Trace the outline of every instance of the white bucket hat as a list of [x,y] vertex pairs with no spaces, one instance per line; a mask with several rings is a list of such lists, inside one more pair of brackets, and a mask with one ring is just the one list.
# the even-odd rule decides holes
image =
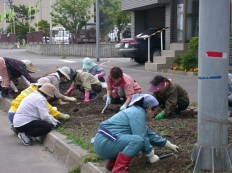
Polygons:
[[34,66],[30,60],[24,59],[26,60],[21,60],[26,66],[26,68],[29,72],[34,73],[38,70],[34,67]]
[[33,85],[41,86],[46,83],[51,83],[51,82],[47,77],[43,77],[41,78],[36,81],[38,82]]
[[71,80],[70,76],[71,72],[71,68],[69,67],[64,66],[64,67],[59,68],[58,71],[64,75],[68,80]]
[[142,99],[143,99],[143,106],[146,108],[150,107],[154,107],[158,105],[159,105],[159,103],[155,97],[149,94],[134,94],[133,96],[132,94],[132,98],[131,101],[129,105],[130,106],[134,105],[134,104]]
[[39,87],[39,91],[40,91],[47,95],[47,96],[54,97],[55,95],[56,90],[55,86],[49,83],[45,83],[45,85],[44,83],[40,89]]

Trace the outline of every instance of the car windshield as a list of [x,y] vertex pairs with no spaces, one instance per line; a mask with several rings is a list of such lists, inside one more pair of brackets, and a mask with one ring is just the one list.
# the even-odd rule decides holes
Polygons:
[[69,32],[67,31],[59,31],[56,36],[57,37],[69,37]]

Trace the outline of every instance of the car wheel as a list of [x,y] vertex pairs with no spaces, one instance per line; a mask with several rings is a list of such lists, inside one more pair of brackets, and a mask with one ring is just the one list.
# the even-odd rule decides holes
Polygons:
[[134,58],[135,62],[139,63],[140,64],[144,64],[146,60],[144,59],[146,58]]

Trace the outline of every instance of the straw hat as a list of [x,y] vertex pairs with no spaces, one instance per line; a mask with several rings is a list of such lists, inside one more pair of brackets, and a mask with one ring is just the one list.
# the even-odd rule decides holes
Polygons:
[[32,72],[30,73],[35,73],[37,70],[34,66],[30,60],[24,59],[26,60],[21,60],[26,66],[27,71]]
[[55,95],[56,90],[55,86],[49,83],[45,83],[45,85],[44,83],[40,89],[39,87],[39,91],[40,91],[47,95],[47,96],[54,97]]

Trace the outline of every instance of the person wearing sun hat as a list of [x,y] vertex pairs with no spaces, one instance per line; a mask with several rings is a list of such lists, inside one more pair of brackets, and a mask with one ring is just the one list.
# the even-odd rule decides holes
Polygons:
[[108,161],[105,167],[109,170],[112,170],[112,173],[128,173],[127,169],[133,157],[135,157],[139,152],[143,152],[151,163],[157,162],[160,158],[154,154],[153,146],[162,147],[167,147],[177,152],[179,147],[173,144],[165,138],[158,135],[147,127],[146,121],[154,116],[155,110],[159,104],[155,97],[149,94],[133,94],[127,109],[122,110],[114,115],[110,118],[100,123],[98,131],[94,139],[94,148],[96,153],[103,159],[107,159]]
[[[10,108],[8,112],[8,118],[10,122],[11,126],[11,128],[17,135],[17,132],[13,126],[13,122],[14,116],[19,106],[23,99],[35,91],[38,91],[40,87],[46,83],[49,83],[46,79],[42,78],[36,83],[33,83],[27,88],[20,93],[15,99],[11,101],[11,105]],[[70,115],[68,114],[62,113],[58,111],[58,110],[48,103],[47,104],[49,110],[49,114],[53,116],[54,118],[65,119],[69,119],[70,117]]]
[[163,110],[155,116],[155,119],[162,119],[168,116],[175,117],[179,115],[181,111],[185,110],[188,107],[189,103],[189,99],[188,94],[181,86],[177,84],[173,84],[170,80],[162,76],[158,75],[156,76],[155,76],[151,82],[150,81],[151,85],[149,91],[153,93],[153,94],[159,102],[160,104],[160,106]]
[[9,92],[10,90],[10,85],[11,81],[13,81],[19,78],[20,76],[23,81],[24,81],[25,85],[29,86],[29,84],[35,82],[35,79],[31,77],[32,76],[28,73],[34,73],[36,70],[32,64],[30,60],[18,60],[13,58],[1,57],[0,58],[0,75],[2,78],[2,80],[1,85],[2,89],[1,93],[2,97],[7,97],[12,98],[12,97]]
[[35,91],[23,99],[18,108],[14,116],[13,123],[14,128],[19,132],[18,135],[19,138],[24,145],[29,145],[33,144],[30,142],[32,142],[30,137],[37,137],[44,136],[48,133],[54,128],[58,126],[61,123],[49,114],[49,110],[47,106],[48,102],[47,101],[55,96],[56,89],[55,86],[49,83],[45,83],[37,90],[39,91]]

